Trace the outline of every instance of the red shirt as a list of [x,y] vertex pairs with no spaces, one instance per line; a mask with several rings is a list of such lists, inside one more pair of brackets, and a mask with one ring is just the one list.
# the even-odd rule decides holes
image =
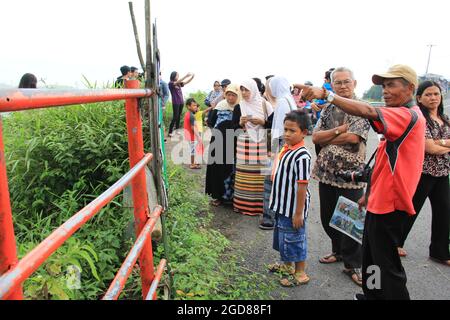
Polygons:
[[[386,214],[391,213],[397,210],[406,212],[410,215],[416,215],[412,200],[421,176],[425,152],[425,132],[426,122],[418,106],[412,104],[410,108],[406,107],[399,107],[391,108],[387,107],[377,108],[380,120],[376,121],[372,121],[372,125],[377,132],[384,135],[385,141],[380,142],[376,158],[376,163],[372,175],[371,186],[367,209],[372,213],[377,214]],[[417,120],[408,134],[404,134],[414,116]]]
[[187,141],[194,142],[195,140],[194,128],[195,124],[195,116],[192,112],[188,110],[185,115],[184,122],[184,128],[185,138]]

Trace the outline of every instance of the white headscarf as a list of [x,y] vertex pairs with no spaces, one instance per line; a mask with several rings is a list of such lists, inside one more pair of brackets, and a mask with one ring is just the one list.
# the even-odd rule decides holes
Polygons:
[[284,130],[284,120],[287,114],[292,111],[297,109],[295,101],[292,96],[290,89],[290,85],[288,80],[283,77],[278,76],[272,78],[269,85],[272,94],[276,99],[276,103],[272,127],[272,139],[280,138],[283,134]]
[[[258,89],[257,84],[253,79],[242,81],[241,86],[242,86],[250,91],[250,98],[247,102],[243,97],[240,103],[241,110],[242,116],[252,116],[252,118],[257,118],[266,121],[268,117],[273,113],[273,109],[270,103],[264,100],[260,93]],[[255,125],[247,121],[246,128],[252,140],[256,141],[260,141],[263,136],[262,132],[259,131],[265,128],[260,125]],[[266,115],[263,107],[263,103],[266,103],[267,114]]]

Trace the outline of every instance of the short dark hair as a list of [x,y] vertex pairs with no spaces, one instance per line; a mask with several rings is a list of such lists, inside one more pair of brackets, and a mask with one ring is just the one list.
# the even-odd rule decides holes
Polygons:
[[331,78],[333,71],[337,70],[334,68],[330,68],[329,70],[325,72],[325,79],[329,81],[331,81]]
[[266,90],[265,86],[259,78],[256,77],[252,79],[256,82],[258,90],[262,96],[264,94]]
[[294,110],[287,114],[284,120],[284,122],[289,121],[296,122],[301,130],[308,130],[311,126],[311,120],[308,114],[303,110]]
[[27,73],[22,76],[22,77],[19,84],[19,88],[33,88],[33,89],[37,87],[37,80],[36,76],[30,73]]
[[130,71],[130,67],[129,67],[125,65],[121,67],[120,70],[123,76],[127,75]]
[[194,103],[197,104],[196,100],[194,98],[190,98],[186,100],[186,105],[185,103],[186,107],[187,107]]
[[133,66],[131,68],[130,66],[130,71],[133,72],[134,72],[138,70],[139,69]]

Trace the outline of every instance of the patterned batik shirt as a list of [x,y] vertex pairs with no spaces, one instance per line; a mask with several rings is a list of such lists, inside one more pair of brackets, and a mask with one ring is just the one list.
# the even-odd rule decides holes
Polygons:
[[347,114],[338,107],[331,104],[323,110],[314,132],[329,130],[336,128],[344,124],[349,124],[349,128],[347,133],[351,133],[361,137],[361,142],[357,144],[335,145],[330,144],[323,147],[317,158],[316,162],[312,171],[312,177],[320,182],[339,188],[350,189],[360,189],[365,187],[365,183],[347,183],[338,178],[345,171],[350,172],[362,170],[365,164],[366,150],[366,144],[370,127],[369,121],[360,117],[354,116]]
[[[435,177],[443,177],[449,175],[450,171],[450,157],[449,153],[442,155],[434,155],[426,153],[425,152],[425,156],[423,173]],[[450,128],[445,122],[441,127],[437,121],[432,120],[433,124],[434,125],[430,125],[427,121],[426,132],[426,139],[430,139],[437,140],[446,139],[444,140],[450,139]],[[446,119],[448,120],[448,116]]]

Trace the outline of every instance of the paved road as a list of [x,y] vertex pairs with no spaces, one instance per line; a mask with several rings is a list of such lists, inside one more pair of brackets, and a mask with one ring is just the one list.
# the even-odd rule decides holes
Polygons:
[[[308,227],[308,273],[312,280],[307,286],[291,289],[279,288],[271,294],[275,299],[298,300],[343,300],[352,299],[355,293],[360,292],[360,288],[353,284],[349,278],[342,273],[343,264],[323,265],[317,262],[319,257],[330,252],[331,244],[321,225],[320,220],[318,196],[318,184],[315,180],[311,184],[312,202]],[[428,300],[441,299],[450,300],[450,268],[434,263],[427,258],[431,224],[431,215],[430,206],[427,202],[416,223],[405,246],[409,254],[403,261],[408,277],[408,287],[412,299],[423,299]],[[272,231],[263,231],[258,228],[258,218],[244,216],[234,213],[230,209],[220,208],[215,211],[213,226],[219,230],[231,240],[235,248],[243,251],[241,263],[247,270],[267,275],[266,266],[267,264],[278,260],[278,255],[272,248]],[[368,156],[372,153],[378,142],[377,136],[372,132],[369,137],[368,148]],[[310,136],[306,142],[310,150],[314,150]],[[205,169],[198,173],[199,179],[204,180]],[[269,274],[269,278],[276,282],[276,276]]]

